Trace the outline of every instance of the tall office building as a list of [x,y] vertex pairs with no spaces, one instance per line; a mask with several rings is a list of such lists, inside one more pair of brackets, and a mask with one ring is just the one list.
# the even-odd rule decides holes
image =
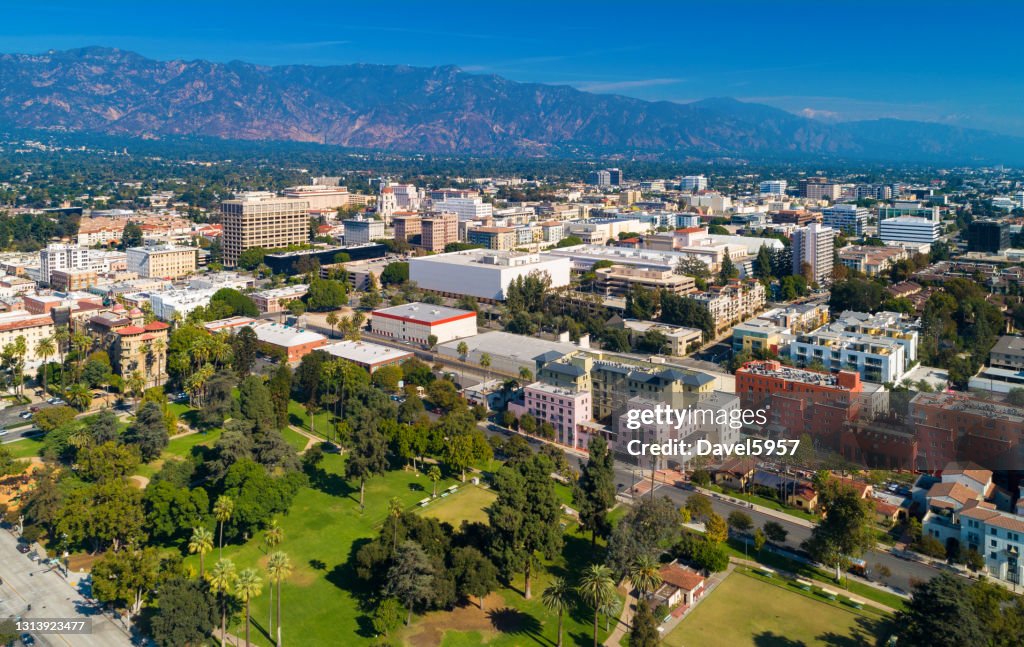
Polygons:
[[277,249],[295,245],[307,244],[310,240],[308,207],[308,200],[281,198],[269,192],[240,193],[235,199],[223,201],[221,205],[223,230],[223,250],[225,265],[232,267],[236,265],[240,254],[249,248]]
[[421,220],[421,247],[428,251],[439,252],[443,251],[446,245],[458,241],[458,229],[459,215],[445,212]]
[[66,270],[88,269],[90,261],[90,249],[84,246],[61,244],[51,244],[39,251],[40,257],[40,277],[43,282],[49,283],[53,271]]
[[491,204],[483,201],[480,197],[449,197],[444,200],[433,203],[433,211],[442,213],[448,212],[457,214],[459,220],[473,220],[489,218],[493,216],[493,208]]
[[787,180],[768,180],[760,183],[759,186],[759,193],[765,195],[783,195],[786,193],[787,185]]
[[862,236],[870,215],[867,209],[851,204],[838,204],[822,210],[823,220],[824,225],[841,231],[849,235]]
[[1001,251],[1010,247],[1009,223],[992,220],[978,220],[970,223],[967,232],[968,250],[973,251],[997,254]]
[[708,185],[708,181],[705,175],[698,175],[694,176],[686,176],[681,179],[680,188],[683,191],[689,191],[693,192],[706,190]]
[[609,173],[609,181],[612,186],[620,186],[623,182],[623,176],[622,171],[618,168],[610,168],[605,170]]
[[940,221],[922,217],[908,216],[899,216],[882,220],[879,224],[879,236],[883,242],[901,242],[924,243],[930,244],[936,242],[941,236],[942,225]]
[[820,284],[830,283],[832,276],[834,256],[833,251],[835,230],[816,223],[812,223],[806,226],[794,230],[792,237],[792,270],[794,274],[802,274],[804,264],[810,266],[812,280]]

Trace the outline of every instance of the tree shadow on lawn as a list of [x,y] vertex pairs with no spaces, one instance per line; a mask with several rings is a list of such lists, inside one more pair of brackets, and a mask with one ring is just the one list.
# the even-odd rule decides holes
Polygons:
[[421,483],[412,482],[408,484],[409,490],[417,492],[421,492],[425,491],[425,488]]
[[[757,647],[807,647],[807,643],[776,634],[770,630],[753,636],[753,644]],[[862,645],[860,642],[856,644]]]
[[547,569],[553,576],[560,577],[572,583],[587,565],[601,561],[604,557],[605,549],[600,546],[592,546],[590,539],[570,534],[565,534],[561,555],[565,564],[560,562],[549,565]]
[[855,647],[866,645],[876,644],[880,637],[890,636],[896,629],[893,619],[875,619],[859,615],[856,620],[856,628],[852,630],[851,635],[842,635],[832,631],[816,636],[816,640],[831,647]]
[[310,482],[310,486],[323,493],[338,497],[349,498],[358,503],[358,497],[354,496],[359,490],[351,485],[341,476],[320,468],[314,470],[307,470]]
[[541,635],[542,625],[538,619],[530,614],[512,607],[504,607],[487,611],[487,616],[495,630],[504,634],[529,636],[540,644],[550,644],[548,640]]

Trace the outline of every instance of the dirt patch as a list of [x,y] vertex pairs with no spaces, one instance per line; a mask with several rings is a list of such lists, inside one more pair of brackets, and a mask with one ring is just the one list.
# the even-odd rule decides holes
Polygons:
[[148,485],[151,480],[147,477],[140,475],[133,475],[129,477],[129,482],[135,487],[139,489],[145,489]]
[[79,572],[81,571],[90,572],[93,564],[104,556],[101,554],[92,555],[88,554],[75,554],[68,557],[68,565],[69,571]]
[[493,593],[485,597],[484,611],[475,602],[462,604],[451,611],[433,612],[424,617],[411,628],[412,633],[408,634],[405,642],[414,647],[435,647],[441,644],[446,631],[470,632],[474,631],[482,634],[485,640],[498,631],[496,624],[501,625],[500,630],[505,631],[509,629],[507,620],[511,620],[507,613],[505,601],[499,593]]

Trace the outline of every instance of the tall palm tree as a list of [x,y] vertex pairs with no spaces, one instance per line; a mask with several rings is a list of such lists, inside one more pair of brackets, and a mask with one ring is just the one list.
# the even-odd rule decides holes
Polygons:
[[145,379],[140,371],[136,370],[130,374],[125,383],[126,388],[133,398],[135,406],[135,412],[138,413],[138,406],[145,387]]
[[162,339],[158,338],[152,342],[151,347],[155,355],[157,366],[157,371],[156,371],[158,379],[164,373],[162,358],[165,358],[166,342]]
[[282,643],[281,628],[281,581],[285,579],[291,574],[292,566],[288,555],[283,552],[279,551],[272,554],[268,561],[268,573],[271,579],[275,584],[277,589],[276,630],[276,643],[277,647],[281,647]]
[[648,595],[657,589],[662,584],[662,578],[660,574],[660,563],[655,559],[648,555],[642,555],[634,561],[629,570],[629,574],[630,580],[636,589],[643,595]]
[[393,552],[397,551],[398,530],[399,528],[398,520],[402,515],[403,511],[403,507],[398,497],[392,497],[388,503],[388,515],[393,521]]
[[268,549],[272,549],[275,548],[282,543],[284,536],[283,530],[279,525],[277,519],[272,519],[267,529],[264,534],[263,542]]
[[213,536],[211,531],[202,526],[194,528],[188,544],[188,550],[190,554],[198,554],[200,561],[200,578],[204,578],[205,574],[204,565],[205,554],[213,549]]
[[14,365],[15,373],[15,382],[16,390],[23,391],[25,358],[27,355],[27,345],[24,336],[18,335],[13,344],[14,355],[16,360]]
[[262,590],[262,586],[263,582],[256,570],[252,568],[248,568],[241,571],[238,575],[236,583],[236,594],[245,604],[245,641],[246,647],[250,647],[250,625],[251,621],[250,604],[252,599],[259,596]]
[[213,510],[215,518],[219,524],[219,551],[221,558],[223,553],[223,534],[224,524],[232,517],[234,509],[234,504],[232,499],[225,495],[220,495],[214,505]]
[[489,353],[483,353],[480,357],[479,362],[480,366],[485,369],[485,375],[487,380],[489,380],[489,369],[491,365],[492,359]]
[[598,620],[600,612],[607,607],[616,595],[612,572],[608,567],[602,564],[592,564],[585,569],[578,585],[577,591],[581,598],[594,609],[593,640],[594,647],[598,647]]
[[569,607],[572,601],[573,591],[571,586],[562,578],[556,577],[552,579],[550,585],[542,592],[541,601],[542,605],[550,612],[557,613],[558,619],[557,642],[556,647],[562,647],[562,636],[563,614]]
[[427,477],[431,480],[433,484],[433,488],[432,497],[436,498],[436,493],[437,483],[440,479],[442,475],[440,469],[437,465],[432,465],[429,469],[427,473]]
[[87,335],[79,333],[74,333],[71,338],[71,344],[76,351],[77,355],[76,360],[78,370],[80,374],[85,357],[85,353],[92,347],[92,339]]
[[70,333],[67,326],[60,326],[55,329],[54,338],[56,346],[56,350],[58,355],[61,369],[61,383],[64,384],[64,364],[65,354],[70,337]]
[[42,339],[37,342],[35,353],[36,357],[42,360],[43,391],[47,391],[47,386],[48,371],[47,369],[48,359],[56,354],[56,347],[53,335]]
[[330,326],[331,335],[332,339],[334,335],[334,330],[338,323],[339,319],[337,313],[332,311],[327,314],[325,319],[326,323]]
[[236,567],[231,560],[222,558],[217,561],[207,579],[213,593],[220,596],[221,604],[221,647],[225,647],[226,639],[227,597],[233,588],[237,579]]

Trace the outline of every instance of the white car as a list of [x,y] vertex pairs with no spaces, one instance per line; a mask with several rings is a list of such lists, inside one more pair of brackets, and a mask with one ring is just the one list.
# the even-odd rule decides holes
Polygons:
[[19,414],[20,418],[24,419],[28,419],[32,417],[33,413],[30,411],[26,411]]

